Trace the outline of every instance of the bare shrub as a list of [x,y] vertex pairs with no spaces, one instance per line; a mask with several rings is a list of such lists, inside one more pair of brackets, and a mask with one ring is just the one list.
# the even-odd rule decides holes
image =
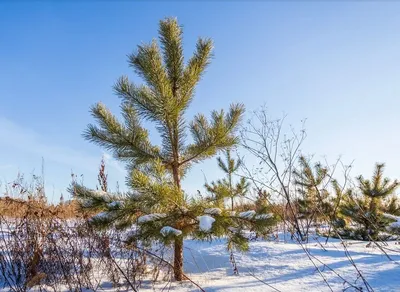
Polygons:
[[11,291],[26,291],[33,287],[46,290],[58,291],[62,290],[77,291],[88,289],[95,291],[105,284],[123,288],[127,288],[136,291],[141,282],[143,277],[155,278],[166,264],[156,265],[152,264],[152,259],[148,260],[148,256],[144,251],[125,241],[125,234],[111,230],[107,232],[94,230],[87,219],[87,214],[80,214],[76,213],[72,203],[62,206],[49,205],[37,187],[26,187],[20,180],[10,186],[10,191],[1,199],[0,228],[0,282],[3,286]]

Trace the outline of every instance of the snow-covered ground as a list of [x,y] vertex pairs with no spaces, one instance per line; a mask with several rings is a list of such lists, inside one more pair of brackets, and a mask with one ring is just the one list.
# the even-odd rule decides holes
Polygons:
[[[228,291],[285,291],[289,292],[304,291],[331,291],[315,267],[299,244],[292,242],[255,241],[250,244],[250,250],[246,253],[235,253],[235,258],[239,271],[239,275],[233,275],[232,266],[223,241],[215,241],[211,243],[185,240],[185,273],[206,291],[230,292]],[[385,249],[391,260],[376,246],[366,247],[367,242],[348,241],[348,248],[351,257],[362,274],[375,291],[387,292],[392,291],[400,291],[400,246],[392,242]],[[326,264],[346,280],[355,286],[362,287],[366,291],[361,279],[357,279],[357,273],[346,256],[343,247],[339,241],[330,239],[327,245],[323,245],[326,251],[315,241],[304,246],[314,258],[313,259],[333,291],[356,291],[355,287],[351,287],[321,263]],[[196,287],[187,282],[167,285],[171,291],[199,291]],[[140,291],[154,291],[153,285],[144,283]],[[156,290],[165,286],[166,282],[156,285]],[[323,243],[325,239],[321,238],[319,242]]]
[[[346,256],[344,247],[338,239],[330,239],[325,246],[325,238],[313,239],[307,244],[301,245],[291,240],[289,235],[286,240],[282,237],[277,240],[260,240],[251,242],[249,251],[244,253],[236,252],[234,253],[239,275],[234,275],[229,253],[226,249],[226,244],[224,240],[214,240],[212,243],[186,239],[184,244],[185,272],[188,277],[208,292],[237,292],[241,291],[250,292],[254,291],[261,292],[277,291],[288,292],[306,291],[310,292],[337,291],[367,291],[355,268]],[[370,285],[374,291],[389,292],[400,292],[400,245],[395,242],[379,243],[387,255],[376,245],[365,242],[348,240],[346,244],[350,256],[365,279]],[[188,281],[180,283],[174,282],[168,283],[160,280],[159,282],[143,281],[139,290],[144,292],[157,291],[195,292],[200,290]],[[111,283],[104,281],[97,291],[122,291],[111,287]],[[315,263],[313,264],[307,255],[306,250]],[[362,288],[362,290],[356,290],[352,285]],[[323,277],[325,278],[330,287],[324,282]],[[4,289],[0,291],[9,291]],[[314,264],[318,267],[318,271]]]

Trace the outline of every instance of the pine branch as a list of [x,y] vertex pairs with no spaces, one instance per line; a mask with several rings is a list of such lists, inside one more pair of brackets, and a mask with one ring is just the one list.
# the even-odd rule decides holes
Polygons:
[[192,134],[194,140],[194,144],[188,146],[187,151],[184,156],[184,160],[179,165],[183,165],[190,162],[197,162],[215,154],[216,152],[230,148],[238,143],[239,137],[235,135],[238,126],[243,116],[244,110],[244,105],[240,104],[235,104],[230,107],[229,112],[225,115],[223,111],[218,112],[214,111],[212,113],[211,123],[210,125],[203,115],[197,115],[194,120],[190,125]]
[[184,69],[184,64],[182,41],[182,31],[175,18],[171,18],[160,21],[160,28],[159,30],[161,46],[162,44],[163,57],[171,87],[173,95],[176,96],[177,91],[180,89],[181,81]]
[[181,96],[179,100],[182,109],[186,109],[189,105],[192,99],[195,90],[195,86],[200,80],[202,75],[210,63],[212,55],[213,44],[211,39],[202,39],[200,38],[196,45],[196,50],[193,57],[189,60],[187,65],[183,73],[180,90]]
[[101,146],[108,150],[113,152],[115,157],[123,160],[127,159],[129,161],[139,165],[148,162],[152,160],[161,158],[160,156],[159,149],[151,144],[148,138],[148,131],[141,127],[139,122],[133,110],[128,113],[128,108],[123,108],[124,115],[129,115],[129,119],[128,121],[129,127],[127,128],[118,121],[103,104],[100,103],[93,107],[92,108],[92,114],[98,122],[100,127],[90,124],[87,129],[83,134],[84,138]]
[[129,55],[128,59],[130,66],[134,68],[135,72],[146,81],[147,84],[152,90],[155,93],[159,96],[168,97],[172,96],[172,91],[166,70],[165,66],[164,66],[161,53],[156,41],[154,41],[148,44],[139,45],[137,52]]

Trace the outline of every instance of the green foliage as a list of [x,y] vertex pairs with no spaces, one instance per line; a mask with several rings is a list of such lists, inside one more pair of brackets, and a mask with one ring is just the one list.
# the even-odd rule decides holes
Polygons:
[[[229,240],[228,245],[241,250],[246,250],[248,246],[248,239],[245,235],[244,230],[252,230],[260,234],[266,234],[267,229],[273,225],[275,221],[265,202],[259,202],[257,211],[246,212],[233,212],[224,208],[218,208],[214,203],[206,198],[186,198],[182,201],[180,191],[173,182],[161,162],[157,161],[154,166],[150,176],[138,170],[133,170],[132,175],[128,183],[132,190],[129,194],[120,195],[108,193],[101,191],[92,191],[78,184],[74,185],[75,196],[80,199],[82,208],[100,211],[97,215],[91,218],[91,223],[99,228],[108,228],[114,225],[117,229],[131,227],[136,223],[139,227],[131,236],[128,241],[138,241],[148,244],[155,241],[159,241],[168,244],[176,238],[172,234],[168,236],[163,235],[160,231],[164,226],[171,226],[177,229],[176,222],[180,222],[179,229],[182,237],[189,236],[202,240],[210,240],[214,237],[228,236]],[[210,216],[215,220],[210,230],[201,230],[198,224],[202,216]],[[146,218],[150,213],[150,217]]]
[[298,193],[299,193],[300,197],[297,201],[299,211],[301,218],[305,219],[308,221],[314,221],[328,218],[331,210],[331,204],[329,201],[329,194],[325,187],[326,187],[326,181],[328,177],[328,169],[318,162],[314,166],[310,165],[309,160],[303,156],[299,156],[299,168],[293,172]]
[[[138,46],[138,51],[128,56],[128,60],[130,65],[139,76],[144,80],[146,84],[138,86],[129,81],[128,77],[124,76],[119,79],[114,86],[114,90],[117,96],[121,98],[121,110],[124,122],[119,121],[103,104],[99,103],[91,108],[92,114],[97,121],[97,125],[90,124],[84,134],[86,139],[99,145],[114,153],[115,157],[130,164],[131,168],[137,168],[158,159],[168,168],[176,167],[185,168],[194,163],[210,157],[219,151],[235,145],[238,141],[236,130],[244,111],[244,106],[240,104],[232,104],[228,112],[220,111],[212,111],[210,121],[202,113],[195,116],[192,122],[188,123],[185,119],[184,115],[193,98],[195,88],[211,59],[213,46],[211,39],[199,39],[194,54],[185,65],[183,58],[182,43],[182,30],[175,19],[167,19],[160,22],[160,36],[161,50],[156,41]],[[149,138],[148,131],[142,127],[141,119],[153,122],[162,139],[161,147],[152,144]],[[193,143],[186,145],[187,129],[191,131]]]
[[[239,212],[243,206],[234,204],[234,199],[238,197],[244,197],[247,193],[249,188],[249,184],[245,178],[240,178],[238,182],[234,183],[233,177],[243,163],[240,159],[236,160],[232,158],[231,151],[227,150],[225,153],[225,160],[220,157],[217,158],[219,168],[226,174],[225,178],[204,185],[206,189],[211,195],[210,202],[214,208],[221,211],[219,216],[215,217],[216,221],[213,225],[214,234],[221,236],[226,235],[228,239],[227,244],[228,249],[231,250],[234,248],[241,250],[248,250],[248,238],[245,234],[245,230],[249,230],[253,231],[258,235],[267,235],[270,231],[270,227],[276,224],[276,219],[272,213],[266,200],[259,198],[254,206],[252,206],[254,210]],[[230,201],[228,205],[225,201],[226,198]],[[230,232],[226,232],[228,229]]]
[[[140,85],[133,83],[125,75],[118,79],[114,86],[114,91],[121,101],[122,120],[113,115],[101,102],[92,107],[91,112],[97,123],[89,125],[83,136],[88,140],[108,150],[119,160],[127,164],[129,173],[127,183],[132,192],[122,195],[95,192],[75,183],[71,190],[81,203],[81,208],[103,212],[92,219],[93,224],[106,228],[112,225],[121,228],[129,227],[136,223],[139,227],[136,233],[132,235],[132,240],[148,241],[158,240],[168,243],[175,237],[175,247],[182,246],[182,237],[189,235],[201,238],[210,235],[199,232],[198,219],[210,203],[202,198],[190,200],[181,188],[181,180],[193,164],[213,156],[219,152],[230,148],[239,142],[237,129],[244,113],[244,106],[240,104],[232,104],[227,111],[212,111],[210,119],[202,114],[197,114],[192,121],[187,121],[186,112],[193,99],[196,87],[211,60],[213,44],[210,39],[199,38],[193,56],[185,63],[182,42],[182,30],[175,18],[169,18],[159,22],[159,43],[154,39],[151,43],[139,45],[137,51],[128,56],[128,62],[135,72],[145,82]],[[228,227],[231,219],[222,215],[213,215],[216,221],[210,233],[220,236],[224,234],[223,228]],[[152,122],[161,138],[161,145],[154,145],[150,139],[148,130],[143,126],[143,121]],[[175,278],[182,279],[179,256],[175,256],[176,264]],[[143,221],[144,216],[159,213],[150,220]],[[162,228],[167,226],[168,233],[161,234]],[[176,255],[183,250],[175,250]],[[187,140],[189,133],[192,140]]]
[[388,197],[386,201],[385,200],[383,206],[383,211],[388,214],[391,214],[396,216],[400,216],[400,204],[399,200],[395,195]]
[[392,205],[385,203],[385,198],[394,193],[400,183],[396,180],[392,182],[387,178],[383,177],[384,164],[376,164],[374,174],[370,180],[365,179],[361,176],[357,177],[359,194],[357,195],[350,193],[344,197],[344,201],[340,208],[341,215],[349,222],[341,230],[342,235],[349,236],[349,237],[364,240],[376,240],[381,238],[381,233],[385,231],[391,220],[382,214],[386,211],[389,211],[389,208],[393,208],[393,201]]
[[249,184],[244,177],[240,178],[240,179],[235,185],[233,181],[233,176],[238,170],[242,164],[242,162],[239,158],[236,162],[231,156],[231,151],[227,150],[225,153],[226,162],[220,157],[217,158],[219,168],[226,174],[226,178],[211,182],[211,184],[206,183],[205,186],[206,190],[212,194],[214,199],[219,207],[224,207],[225,203],[225,199],[230,199],[231,206],[231,210],[234,211],[234,199],[237,197],[241,197],[245,196],[248,191]]

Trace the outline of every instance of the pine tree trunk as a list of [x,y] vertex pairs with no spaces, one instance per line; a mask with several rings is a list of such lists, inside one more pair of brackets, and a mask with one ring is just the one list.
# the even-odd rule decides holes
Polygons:
[[371,214],[375,215],[377,212],[378,198],[372,197],[370,203],[370,210],[369,210]]
[[175,239],[174,250],[174,277],[176,281],[182,281],[183,279],[183,238],[181,237],[179,237]]
[[[368,221],[367,222],[368,226],[367,231],[370,237],[375,240],[377,239],[377,236],[379,232],[376,227],[375,222],[370,222],[376,220],[377,214],[378,198],[372,197],[370,202],[369,211]],[[371,238],[365,238],[368,240]]]
[[[176,281],[182,281],[183,279],[183,237],[177,237],[175,238],[174,247],[174,277]],[[179,191],[181,187],[180,184],[180,180],[179,171],[177,167],[173,167],[173,176],[175,184],[178,187]],[[177,224],[176,228],[180,229],[179,223],[178,221]]]

